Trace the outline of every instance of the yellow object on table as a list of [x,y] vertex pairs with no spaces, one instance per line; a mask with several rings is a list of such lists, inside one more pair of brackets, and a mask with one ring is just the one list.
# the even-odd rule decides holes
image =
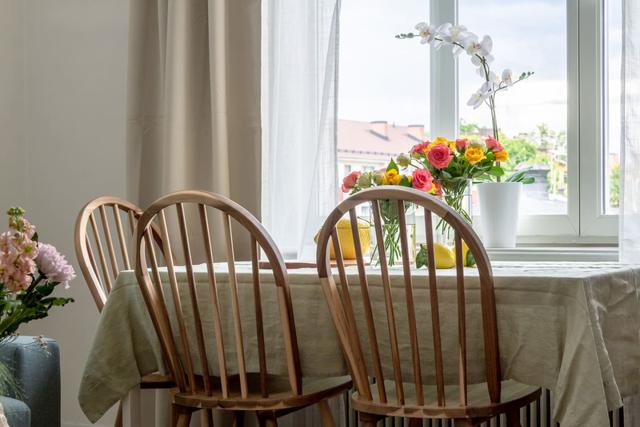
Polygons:
[[[448,269],[456,267],[455,250],[455,246],[450,248],[446,245],[436,242],[434,245],[434,251],[435,267],[438,269]],[[462,251],[463,265],[466,267],[470,267],[475,266],[475,261],[465,242],[463,242]],[[419,260],[417,260],[417,264],[418,268],[428,264],[427,253],[427,245],[422,244],[420,249]]]
[[[344,218],[338,221],[336,227],[343,259],[348,260],[356,259],[356,251],[352,233],[350,219]],[[358,219],[358,232],[360,243],[360,247],[363,255],[369,252],[371,243],[370,228],[370,224],[366,221]],[[335,255],[333,243],[330,238],[329,242],[330,254],[330,259],[335,259]],[[317,244],[318,235],[316,233],[315,240]]]

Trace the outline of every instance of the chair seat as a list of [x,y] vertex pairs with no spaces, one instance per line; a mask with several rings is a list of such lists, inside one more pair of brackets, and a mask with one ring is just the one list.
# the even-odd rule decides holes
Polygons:
[[[248,397],[241,399],[238,375],[229,378],[229,395],[226,399],[222,396],[218,382],[211,396],[202,391],[192,394],[179,392],[174,395],[174,403],[184,406],[203,408],[220,408],[230,410],[285,410],[295,408],[299,408],[317,403],[322,400],[346,391],[351,388],[351,376],[346,376],[323,378],[302,378],[302,393],[297,396],[292,394],[288,377],[269,375],[267,379],[267,389],[269,393],[268,397],[262,397],[259,373],[247,373]],[[215,381],[219,381],[216,377]]]
[[140,389],[154,389],[173,388],[177,386],[170,376],[162,375],[158,373],[151,373],[143,376],[140,385]]
[[459,405],[459,387],[455,385],[445,386],[445,400],[446,406],[438,406],[436,402],[436,387],[432,385],[423,385],[425,405],[416,405],[415,384],[403,383],[405,405],[399,404],[396,398],[395,382],[388,379],[385,383],[387,403],[380,402],[375,384],[371,386],[373,401],[362,398],[357,391],[352,394],[352,405],[356,411],[385,416],[395,416],[413,418],[446,418],[450,419],[459,418],[489,418],[506,412],[514,408],[520,408],[537,399],[541,392],[540,388],[523,384],[512,380],[501,381],[501,400],[497,403],[491,403],[488,392],[487,383],[469,384],[467,388],[467,406],[463,407]]

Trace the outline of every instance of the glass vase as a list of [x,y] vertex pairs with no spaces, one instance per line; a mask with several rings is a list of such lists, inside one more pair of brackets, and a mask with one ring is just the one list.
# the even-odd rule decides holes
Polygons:
[[[401,227],[398,212],[398,205],[396,200],[380,200],[379,202],[383,243],[388,266],[392,266],[402,263]],[[409,250],[409,262],[415,262],[416,250],[416,232],[415,209],[414,205],[409,203],[405,203],[405,221]],[[371,232],[372,238],[371,263],[377,266],[380,262],[374,218],[372,217],[370,222],[372,228]]]
[[[443,201],[461,215],[466,222],[471,225],[473,216],[472,207],[472,179],[461,181],[443,186]],[[455,237],[453,228],[441,218],[436,225],[436,242],[449,246],[453,246]]]

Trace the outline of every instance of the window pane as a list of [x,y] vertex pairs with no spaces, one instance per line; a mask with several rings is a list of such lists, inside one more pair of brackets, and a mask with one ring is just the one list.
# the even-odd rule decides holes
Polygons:
[[403,2],[401,8],[393,0],[343,0],[341,5],[338,117],[338,172],[373,170],[385,167],[391,157],[408,150],[425,137],[428,116],[429,60],[429,47],[421,45],[414,40],[397,40],[394,35],[411,31],[416,22],[428,19],[428,0],[412,0]]
[[[496,59],[491,65],[493,71],[499,76],[504,68],[512,69],[515,78],[523,72],[534,71],[535,75],[511,88],[496,94],[497,117],[501,135],[500,139],[510,154],[511,160],[507,164],[507,173],[524,168],[531,168],[530,174],[537,178],[535,183],[524,187],[521,212],[532,215],[567,213],[567,98],[567,12],[565,0],[459,0],[459,22],[480,37],[488,33],[493,39],[493,55]],[[466,54],[462,53],[459,60],[459,107],[461,133],[475,139],[491,133],[491,120],[489,108],[485,104],[474,110],[466,104],[470,96],[479,89],[483,82]]]
[[604,181],[605,195],[603,203],[606,214],[617,214],[619,205],[620,189],[620,159],[621,137],[621,84],[622,62],[622,0],[607,0],[606,4],[605,17],[606,24],[605,39],[605,61],[604,65],[605,73],[605,124],[604,165]]

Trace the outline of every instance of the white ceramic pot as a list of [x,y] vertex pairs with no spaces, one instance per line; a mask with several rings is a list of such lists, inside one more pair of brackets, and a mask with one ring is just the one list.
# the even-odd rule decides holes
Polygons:
[[520,197],[522,189],[522,183],[518,182],[486,182],[477,185],[480,205],[480,222],[482,233],[482,239],[485,247],[492,248],[512,248],[516,247],[516,239],[518,224]]

